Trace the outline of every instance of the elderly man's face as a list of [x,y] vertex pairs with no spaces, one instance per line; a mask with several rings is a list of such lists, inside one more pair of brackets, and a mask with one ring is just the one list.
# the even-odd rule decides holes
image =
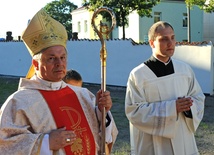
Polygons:
[[46,50],[42,52],[41,59],[42,60],[35,61],[37,60],[33,60],[33,63],[36,69],[36,74],[41,78],[45,80],[55,82],[59,81],[64,77],[66,73],[67,57],[67,53],[64,47],[62,46],[53,46],[46,49]]

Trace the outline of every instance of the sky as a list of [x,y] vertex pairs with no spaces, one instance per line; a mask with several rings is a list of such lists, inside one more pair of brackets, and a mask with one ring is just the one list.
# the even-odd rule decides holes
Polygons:
[[[17,36],[21,36],[22,33],[27,26],[28,20],[32,18],[36,13],[38,11],[48,3],[52,2],[54,0],[1,0],[0,3],[0,38],[6,38],[6,32],[8,31],[12,31],[12,35],[14,38],[15,39],[19,37]],[[79,7],[81,6],[81,1],[83,0],[68,0]]]

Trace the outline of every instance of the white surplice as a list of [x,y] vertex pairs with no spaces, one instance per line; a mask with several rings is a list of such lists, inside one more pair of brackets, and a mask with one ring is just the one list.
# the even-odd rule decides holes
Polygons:
[[[86,117],[95,139],[97,153],[98,152],[100,143],[100,137],[99,122],[96,116],[95,111],[95,101],[96,97],[88,90],[89,89],[68,85],[62,81],[60,82],[50,82],[42,80],[35,76],[30,80],[24,78],[20,79],[19,89],[7,99],[1,108],[0,113],[0,154],[5,155],[39,155],[41,150],[46,151],[50,154],[50,150],[44,150],[44,144],[47,144],[48,149],[48,142],[44,137],[52,130],[57,129],[56,124],[53,117],[48,105],[38,90],[57,90],[69,86],[76,94],[82,107]],[[111,119],[111,125],[109,125],[111,131],[106,132],[106,140],[110,140],[109,142],[115,143],[116,137],[118,133],[113,117],[109,111],[109,115]],[[59,151],[54,151],[53,154],[56,155],[65,155],[64,149],[60,149]]]
[[[172,59],[175,73],[162,77],[158,77],[143,63],[132,70],[127,83],[127,88],[125,104],[125,109],[126,115],[130,122],[132,130],[130,130],[131,139],[133,143],[134,151],[131,152],[136,155],[199,155],[194,136],[194,133],[202,120],[204,111],[204,101],[205,97],[200,87],[190,66],[178,60]],[[176,114],[176,98],[185,96],[186,97],[191,97],[193,101],[193,105],[191,106],[192,118],[185,117],[183,113]]]

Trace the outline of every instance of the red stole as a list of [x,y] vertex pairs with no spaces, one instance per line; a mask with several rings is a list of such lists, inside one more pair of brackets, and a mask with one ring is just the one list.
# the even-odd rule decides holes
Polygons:
[[39,90],[42,95],[46,101],[51,111],[57,126],[57,128],[61,128],[65,126],[67,130],[72,130],[76,132],[77,138],[73,144],[64,148],[66,152],[66,155],[79,155],[77,154],[86,155],[95,155],[95,143],[94,138],[86,118],[84,112],[78,99],[77,96],[73,90],[67,86],[67,87],[64,88],[56,91],[51,91]]

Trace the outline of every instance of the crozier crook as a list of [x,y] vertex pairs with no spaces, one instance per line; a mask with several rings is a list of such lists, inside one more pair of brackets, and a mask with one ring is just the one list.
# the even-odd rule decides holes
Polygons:
[[[107,36],[111,33],[113,29],[116,24],[116,18],[114,13],[110,8],[106,7],[102,7],[98,9],[93,13],[91,24],[95,32],[96,32],[100,39],[102,47],[101,48],[100,52],[101,68],[101,88],[104,93],[106,90],[106,62],[107,54],[105,42],[103,35],[105,34]],[[95,19],[100,12],[107,12],[111,15],[112,19],[112,25],[110,29],[108,29],[106,25],[105,26],[101,21],[100,24],[100,32],[97,28],[95,24]],[[105,155],[106,154],[105,147],[105,139],[106,121],[106,112],[104,107],[102,110],[101,131],[102,129],[101,134],[102,134],[101,139],[101,146],[100,144],[101,151],[101,155]],[[104,32],[103,33],[102,28],[104,28],[104,26],[106,27],[106,31]]]

